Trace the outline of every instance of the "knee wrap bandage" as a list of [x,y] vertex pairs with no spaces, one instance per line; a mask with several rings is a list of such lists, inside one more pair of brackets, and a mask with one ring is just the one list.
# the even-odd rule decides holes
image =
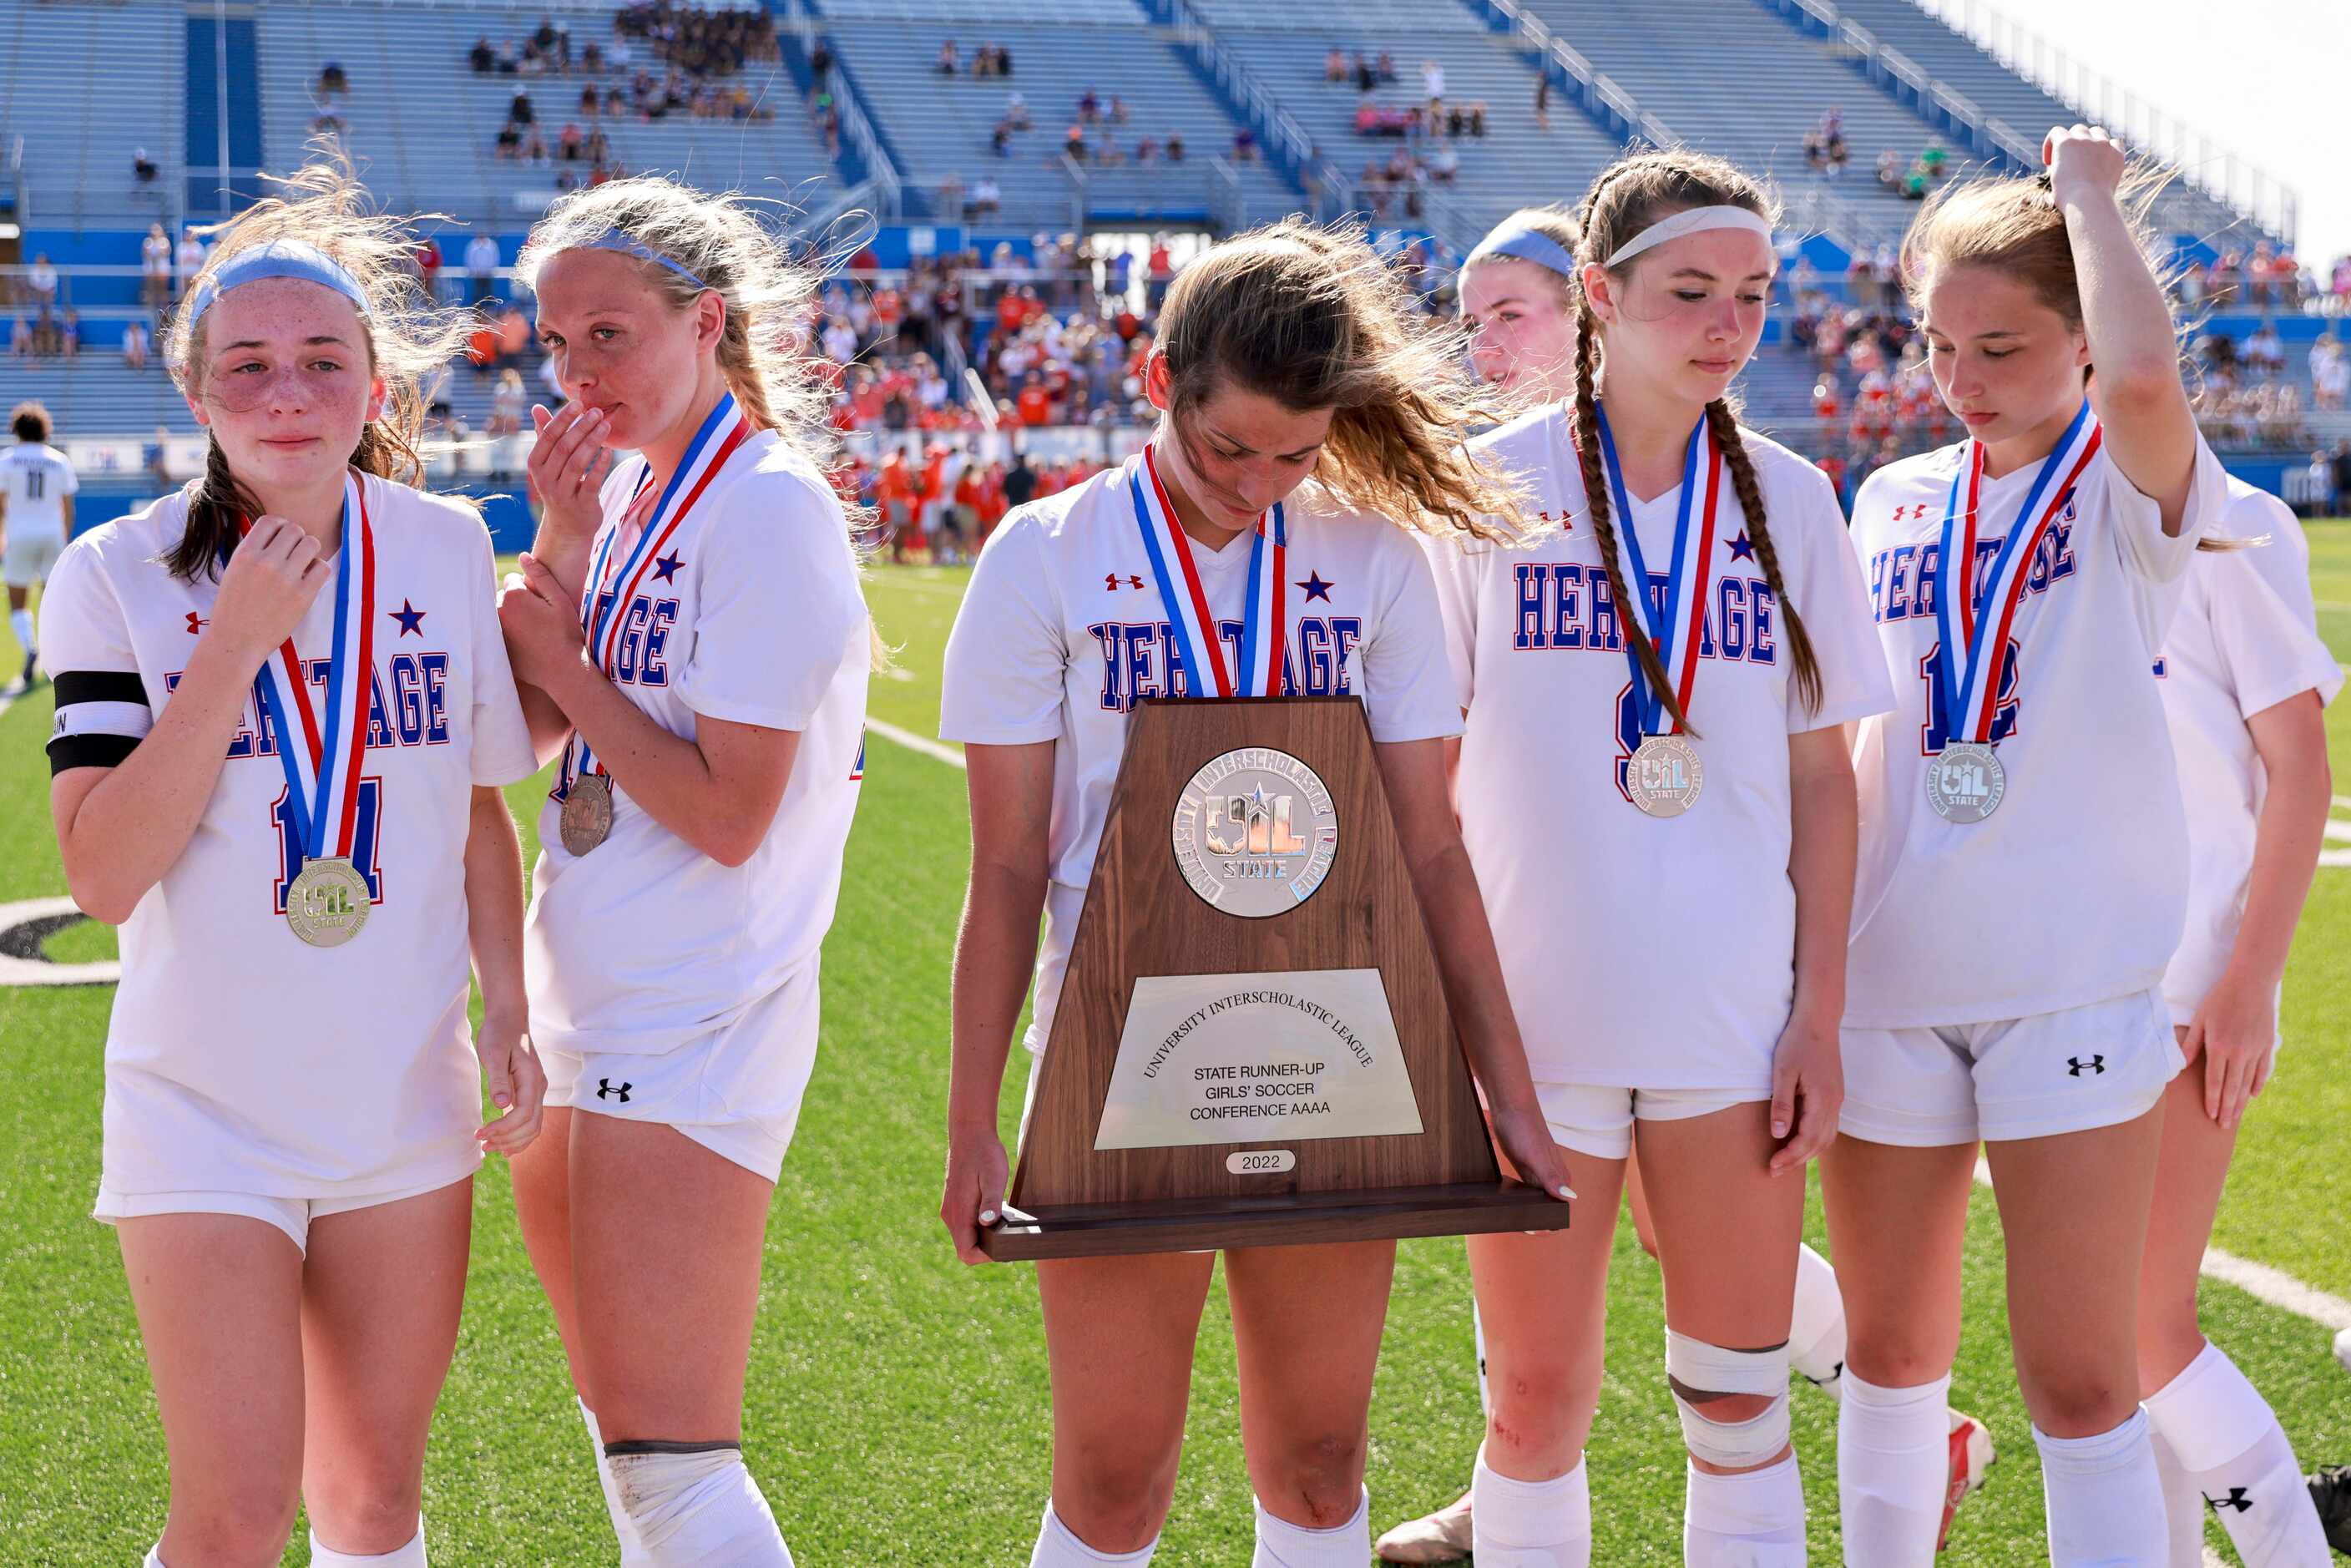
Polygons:
[[[1677,1385],[1673,1390],[1689,1453],[1697,1458],[1725,1469],[1742,1469],[1762,1465],[1774,1458],[1788,1443],[1791,1425],[1788,1406],[1789,1348],[1785,1344],[1765,1351],[1740,1351],[1710,1344],[1668,1330],[1666,1364]],[[1771,1402],[1763,1412],[1743,1422],[1722,1422],[1710,1417],[1698,1404],[1684,1396],[1683,1388],[1707,1396],[1743,1395],[1766,1396]]]

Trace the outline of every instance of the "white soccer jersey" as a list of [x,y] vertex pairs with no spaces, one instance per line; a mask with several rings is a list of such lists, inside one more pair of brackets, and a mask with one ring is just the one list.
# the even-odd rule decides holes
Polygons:
[[2164,976],[2163,989],[2174,1023],[2186,1024],[2225,968],[2241,920],[2266,776],[2245,723],[2250,716],[2307,690],[2329,703],[2344,683],[2343,670],[2317,634],[2306,540],[2290,509],[2276,497],[2231,476],[2226,511],[2212,531],[2223,537],[2268,541],[2244,549],[2198,554],[2186,574],[2183,596],[2156,668],[2187,804],[2189,846],[2187,915],[2183,937]]
[[[1014,511],[993,531],[981,553],[947,645],[942,699],[941,736],[970,744],[1015,745],[1057,741],[1048,846],[1050,882],[1028,1045],[1038,1050],[1046,1040],[1136,699],[1189,695],[1170,653],[1172,632],[1134,510],[1128,476],[1139,458]],[[1387,743],[1452,736],[1462,727],[1445,666],[1442,629],[1426,564],[1410,535],[1386,518],[1345,510],[1311,479],[1286,501],[1285,650],[1280,695],[1362,696],[1374,741]],[[1229,660],[1239,658],[1253,544],[1245,533],[1219,551],[1192,546],[1209,613]]]
[[[651,818],[615,779],[611,837],[584,856],[568,853],[559,835],[560,784],[543,808],[526,950],[535,1040],[570,1051],[661,1052],[718,1029],[815,961],[837,904],[843,850],[857,803],[872,640],[854,555],[839,500],[818,470],[773,433],[754,434],[735,452],[644,571],[620,616],[612,674],[620,692],[668,732],[691,740],[704,717],[799,732],[800,739],[785,794],[760,847],[740,867],[725,866]],[[602,490],[605,532],[618,527],[643,469],[634,461],[618,465]],[[632,525],[619,535],[619,559],[641,532]]]
[[[1553,529],[1525,547],[1431,541],[1459,702],[1468,710],[1455,800],[1533,1073],[1539,1081],[1647,1089],[1745,1089],[1769,1085],[1772,1051],[1792,1006],[1795,893],[1788,873],[1792,817],[1788,737],[1885,710],[1892,703],[1836,496],[1826,476],[1783,446],[1744,431],[1788,593],[1813,642],[1823,684],[1818,710],[1801,701],[1784,633],[1785,608],[1767,582],[1726,470],[1721,484],[1690,715],[1705,774],[1701,798],[1680,818],[1650,819],[1625,793],[1626,762],[1639,741],[1624,631],[1589,515],[1567,411],[1557,406],[1525,416],[1476,444],[1530,484],[1531,503]],[[1632,507],[1654,602],[1662,600],[1680,498],[1680,487]]]
[[[2200,438],[2180,533],[2165,535],[2158,504],[2133,487],[2100,445],[2029,564],[2001,671],[1991,732],[2008,789],[1990,819],[1966,825],[1940,818],[1925,800],[1926,760],[1946,744],[1930,721],[1929,682],[1937,677],[1938,543],[1955,475],[1964,488],[1970,443],[1959,443],[1880,468],[1858,492],[1852,526],[1896,696],[1895,709],[1865,724],[1856,758],[1862,826],[1845,1022],[1871,1030],[1958,1025],[2049,1013],[2155,987],[2179,937],[2186,877],[2186,831],[2176,771],[2151,666],[2179,599],[2181,577],[2225,496],[2225,474]],[[2038,463],[1980,484],[1978,561],[1993,558],[2034,485]]]
[[[354,861],[374,896],[364,929],[340,947],[310,948],[290,932],[281,912],[298,854],[276,732],[250,697],[211,797],[184,852],[140,901],[119,934],[122,969],[106,1045],[104,1187],[120,1195],[214,1189],[300,1198],[362,1195],[463,1176],[478,1162],[479,1079],[466,1018],[470,961],[463,869],[472,789],[527,779],[535,766],[496,615],[491,540],[471,509],[371,476],[362,486],[377,559],[367,751],[357,799]],[[48,748],[53,769],[119,764],[152,727],[209,622],[219,583],[208,574],[183,582],[158,560],[185,530],[184,491],[81,535],[58,561],[42,622],[41,659],[55,679],[57,716]],[[331,664],[336,595],[330,580],[306,613],[293,637],[315,703],[322,701]]]
[[5,497],[5,514],[0,522],[11,540],[39,538],[61,543],[65,540],[64,498],[78,493],[78,480],[69,460],[57,448],[37,443],[20,442],[0,453],[0,495]]

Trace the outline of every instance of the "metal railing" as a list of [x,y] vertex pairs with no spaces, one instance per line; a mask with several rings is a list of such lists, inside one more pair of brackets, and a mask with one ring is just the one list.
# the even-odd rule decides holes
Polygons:
[[[879,216],[894,220],[904,213],[904,180],[863,108],[838,55],[833,53],[831,93],[840,117],[841,134],[860,155],[874,190],[874,205]],[[799,41],[805,56],[811,57],[823,30],[802,0],[781,0],[782,21]]]
[[[1265,155],[1290,170],[1319,198],[1343,187],[1347,179],[1333,162],[1322,156],[1313,140],[1296,119],[1215,33],[1186,0],[1159,0],[1178,43],[1189,50],[1228,100],[1242,107],[1250,128],[1262,142]],[[1318,201],[1317,216],[1326,216]]]

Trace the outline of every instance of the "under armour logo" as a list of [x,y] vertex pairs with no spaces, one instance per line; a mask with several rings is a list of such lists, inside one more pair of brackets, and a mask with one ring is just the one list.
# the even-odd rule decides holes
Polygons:
[[626,1103],[630,1102],[630,1091],[632,1087],[632,1082],[625,1082],[616,1088],[611,1084],[609,1078],[600,1078],[597,1096],[601,1101],[609,1097],[617,1098],[620,1103]]
[[200,617],[196,611],[186,612],[186,628],[189,634],[195,635],[199,633],[202,627],[209,623],[207,620]]
[[2068,1057],[2069,1076],[2079,1077],[2086,1071],[2095,1075],[2102,1074],[2105,1070],[2103,1054],[2094,1054],[2086,1061],[2078,1057]]
[[1137,591],[1144,587],[1144,580],[1137,574],[1120,574],[1111,572],[1105,574],[1105,590],[1115,591],[1122,584],[1122,580]]
[[2226,1499],[2214,1500],[2207,1494],[2204,1500],[2216,1511],[2220,1508],[2232,1508],[2241,1512],[2249,1511],[2252,1505],[2243,1487],[2231,1487]]

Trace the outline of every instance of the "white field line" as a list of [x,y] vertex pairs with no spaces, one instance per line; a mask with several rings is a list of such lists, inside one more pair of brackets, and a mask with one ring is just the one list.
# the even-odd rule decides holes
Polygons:
[[[2209,1245],[2202,1259],[2200,1273],[2238,1288],[2267,1304],[2306,1319],[2337,1334],[2351,1328],[2351,1301],[2304,1284],[2281,1270],[2242,1258]],[[1976,1183],[1989,1188],[1993,1185],[1989,1163],[1980,1156],[1975,1166]]]
[[864,723],[868,731],[905,747],[935,758],[959,769],[966,768],[967,764],[960,751],[954,747],[883,721],[869,716]]

